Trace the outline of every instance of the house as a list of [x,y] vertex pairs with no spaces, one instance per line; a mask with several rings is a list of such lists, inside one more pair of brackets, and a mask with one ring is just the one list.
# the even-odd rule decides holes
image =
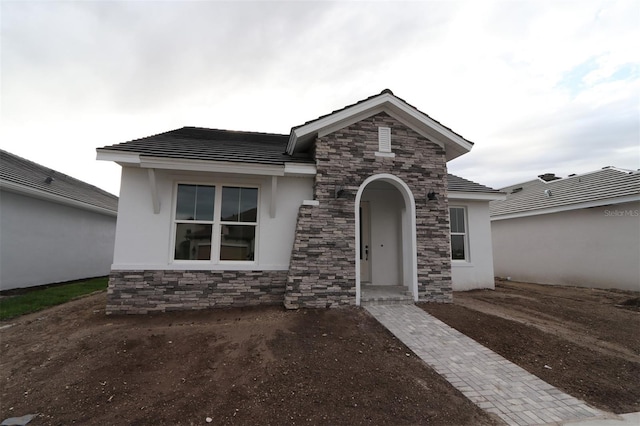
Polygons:
[[115,235],[118,198],[98,188],[0,149],[0,290],[6,290],[108,275],[112,264]]
[[[473,144],[387,90],[294,128],[288,135],[230,131],[187,127],[99,149],[97,159],[117,162],[123,167],[114,261],[111,273],[107,312],[141,312],[282,303],[288,308],[360,305],[366,298],[366,289],[383,288],[415,301],[451,301],[453,289],[493,288],[493,272],[488,203],[504,195],[493,189],[447,174],[447,162],[470,151]],[[450,231],[449,210],[455,219]]]
[[598,288],[611,288],[640,291],[640,171],[625,170],[612,167],[606,167],[597,171],[560,178],[552,174],[540,175],[537,179],[503,188],[507,194],[505,199],[490,202],[495,271],[498,276],[526,282],[579,286]]

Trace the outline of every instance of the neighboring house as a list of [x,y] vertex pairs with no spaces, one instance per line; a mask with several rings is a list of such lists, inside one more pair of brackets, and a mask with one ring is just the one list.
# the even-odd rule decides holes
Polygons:
[[0,290],[6,290],[108,275],[113,256],[118,198],[93,186],[7,152],[0,149]]
[[494,252],[495,275],[521,281],[545,284],[571,285],[598,288],[612,288],[640,291],[640,171],[621,170],[610,166],[593,172],[559,179],[552,174],[542,175],[537,179],[501,189],[507,193],[506,200],[491,202],[491,222]]
[[[283,302],[287,308],[359,305],[366,297],[366,289],[392,285],[387,289],[412,300],[451,301],[452,289],[493,288],[493,273],[488,202],[503,196],[499,191],[447,174],[446,162],[468,152],[473,144],[386,90],[381,93],[292,129],[290,135],[227,131],[189,127],[98,149],[98,159],[118,162],[123,168],[114,262],[111,273],[107,313],[155,311]],[[450,237],[449,207],[454,215],[454,235]],[[454,261],[451,260],[451,237],[454,242]]]

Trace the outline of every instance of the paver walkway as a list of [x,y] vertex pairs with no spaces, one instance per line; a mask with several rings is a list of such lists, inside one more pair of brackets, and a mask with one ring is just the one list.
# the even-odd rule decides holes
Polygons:
[[602,417],[608,414],[588,406],[585,402],[566,394],[430,315],[415,305],[376,305],[364,307],[370,313],[418,356],[479,407],[498,416],[508,424],[521,426],[530,425],[558,424],[563,422]]

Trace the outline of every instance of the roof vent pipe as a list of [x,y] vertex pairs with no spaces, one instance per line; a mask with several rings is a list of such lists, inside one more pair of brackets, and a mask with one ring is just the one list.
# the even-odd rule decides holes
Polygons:
[[561,178],[554,175],[556,174],[552,173],[544,173],[546,174],[538,175],[538,178],[542,179],[543,181],[548,182],[559,179]]

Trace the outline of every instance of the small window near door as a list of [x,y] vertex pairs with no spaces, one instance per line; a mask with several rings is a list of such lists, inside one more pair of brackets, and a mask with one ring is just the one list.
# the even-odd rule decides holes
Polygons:
[[451,246],[451,260],[457,260],[468,261],[468,244],[466,220],[466,209],[463,207],[451,207],[450,210]]

